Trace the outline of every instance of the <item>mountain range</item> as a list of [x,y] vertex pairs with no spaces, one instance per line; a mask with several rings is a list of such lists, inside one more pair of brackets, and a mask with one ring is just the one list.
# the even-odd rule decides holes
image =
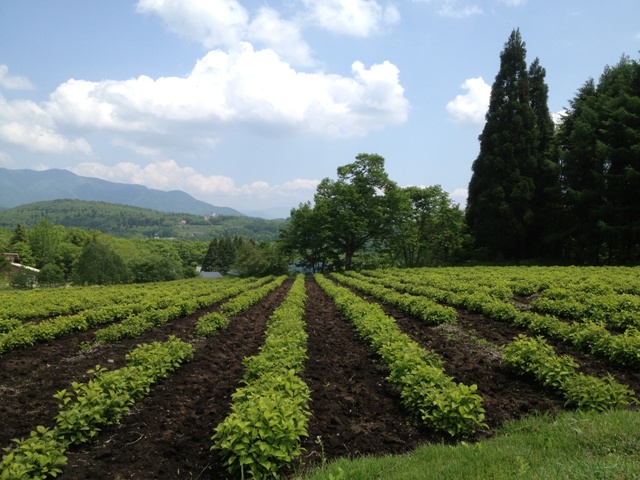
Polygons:
[[66,199],[87,200],[134,206],[163,212],[182,213],[197,215],[209,215],[244,216],[244,214],[232,208],[215,206],[199,200],[180,190],[166,191],[151,189],[141,185],[127,184],[111,182],[96,178],[79,176],[67,170],[59,169],[37,170],[20,169],[16,170],[0,168],[0,209],[7,209],[40,201]]

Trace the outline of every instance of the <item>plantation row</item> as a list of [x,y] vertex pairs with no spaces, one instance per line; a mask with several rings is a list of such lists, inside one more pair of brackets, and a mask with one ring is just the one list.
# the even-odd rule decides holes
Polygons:
[[[389,371],[386,379],[414,420],[448,436],[466,437],[486,428],[484,400],[476,384],[464,384],[445,372],[446,364],[440,355],[419,345],[405,333],[393,317],[385,313],[379,303],[362,298],[363,293],[420,321],[424,328],[458,324],[455,307],[480,313],[491,319],[511,323],[632,367],[640,364],[633,342],[623,345],[619,338],[634,339],[638,332],[630,326],[621,334],[609,330],[611,316],[599,320],[552,315],[535,310],[536,301],[571,299],[564,291],[594,298],[593,305],[615,305],[609,312],[633,316],[636,297],[628,274],[626,288],[608,268],[600,281],[594,274],[558,275],[562,290],[545,269],[458,269],[377,271],[314,276],[317,283]],[[3,458],[1,478],[45,478],[63,471],[68,447],[90,441],[105,427],[119,423],[135,402],[149,393],[153,384],[190,360],[203,344],[195,338],[213,338],[237,316],[281,286],[287,277],[256,280],[184,281],[153,285],[148,291],[117,293],[119,289],[66,289],[64,297],[48,311],[40,302],[37,319],[12,317],[13,302],[7,302],[0,318],[19,323],[0,335],[0,352],[5,353],[52,341],[70,333],[91,331],[95,345],[123,341],[194,315],[198,316],[190,335],[141,345],[127,355],[127,365],[111,371],[99,366],[90,371],[91,379],[85,383],[72,381],[73,392],[63,390],[55,394],[60,406],[53,427],[34,426],[30,437],[16,442]],[[232,398],[231,410],[221,423],[207,426],[212,435],[209,446],[231,474],[276,476],[301,454],[303,438],[307,436],[313,394],[303,379],[307,350],[304,315],[315,307],[307,303],[304,276],[298,276],[279,307],[270,315],[260,352],[244,359],[245,375]],[[543,338],[520,335],[501,348],[502,361],[513,371],[532,378],[564,398],[569,407],[602,411],[635,403],[634,391],[610,376],[600,378],[580,373],[576,361],[565,355],[558,355]],[[93,295],[86,291],[101,292],[107,297],[119,298],[119,304],[78,300]],[[37,292],[28,292],[29,301],[38,304]],[[596,330],[593,343],[579,342]]]
[[[595,320],[588,318],[581,318],[577,320],[534,312],[536,300],[529,305],[518,305],[510,301],[514,292],[503,279],[491,283],[491,276],[482,276],[483,269],[478,270],[479,274],[475,286],[471,275],[457,279],[448,277],[438,269],[435,274],[427,270],[404,271],[401,278],[393,271],[367,272],[367,276],[350,272],[351,276],[401,292],[430,299],[434,301],[480,313],[492,319],[509,323],[529,329],[533,333],[562,341],[578,349],[607,359],[619,365],[640,368],[640,332],[635,326],[630,326],[620,333],[610,328],[605,320]],[[576,292],[580,292],[587,287],[592,290],[608,291],[609,287],[600,283],[593,276],[582,282],[573,282]],[[633,302],[629,302],[625,299],[618,302],[621,307],[617,314],[637,320],[638,314],[632,308],[637,297],[633,296]],[[540,284],[544,282],[535,276],[535,272],[524,269],[522,282],[530,284]],[[627,304],[631,305],[628,310],[621,309]],[[639,270],[624,268],[623,272]],[[549,288],[549,280],[545,279],[545,285]],[[527,274],[532,275],[527,280]]]

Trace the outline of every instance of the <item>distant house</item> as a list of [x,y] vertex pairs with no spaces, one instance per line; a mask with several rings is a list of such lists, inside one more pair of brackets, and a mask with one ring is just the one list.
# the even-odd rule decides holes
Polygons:
[[211,272],[201,271],[200,273],[200,277],[203,278],[209,279],[222,278],[223,276],[221,273],[217,272]]
[[20,261],[19,254],[17,253],[3,253],[2,255],[8,260],[12,263],[19,263]]
[[6,274],[7,277],[16,273],[21,269],[25,269],[34,273],[39,273],[39,269],[24,265],[20,264],[20,258],[18,253],[3,253],[2,256],[11,262],[11,271]]

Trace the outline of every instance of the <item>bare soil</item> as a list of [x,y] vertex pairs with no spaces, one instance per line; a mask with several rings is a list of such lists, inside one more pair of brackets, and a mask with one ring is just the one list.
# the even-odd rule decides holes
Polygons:
[[[86,382],[90,377],[86,372],[97,364],[114,369],[125,365],[125,355],[139,344],[166,340],[171,334],[192,342],[195,348],[194,359],[153,387],[150,394],[139,402],[117,427],[106,428],[89,444],[72,449],[62,479],[227,479],[219,458],[210,449],[213,429],[230,412],[230,400],[244,373],[242,358],[256,354],[262,343],[266,321],[285,296],[292,282],[288,281],[260,303],[233,319],[227,328],[208,340],[193,340],[194,325],[199,315],[216,309],[217,305],[170,323],[135,339],[81,349],[93,341],[95,331],[71,335],[51,342],[0,356],[0,447],[9,446],[11,439],[25,437],[38,425],[53,425],[58,405],[52,394],[71,385],[71,381]],[[308,357],[303,375],[312,392],[308,436],[303,443],[305,451],[289,472],[292,476],[322,462],[345,456],[397,454],[410,451],[427,442],[449,442],[453,441],[414,421],[403,408],[398,393],[390,389],[385,379],[389,372],[312,279],[307,279],[308,301],[305,316],[309,338]],[[492,435],[505,421],[540,412],[555,414],[565,407],[562,399],[528,379],[515,376],[501,362],[499,347],[523,331],[514,327],[463,311],[458,311],[459,325],[433,327],[393,309],[384,307],[406,333],[423,347],[436,351],[445,361],[445,370],[458,382],[478,385],[478,392],[483,396],[488,429],[468,441]],[[561,345],[554,345],[559,353],[569,353],[577,359],[583,372],[600,376],[610,373],[636,391],[640,392],[640,375],[586,355],[581,355]]]

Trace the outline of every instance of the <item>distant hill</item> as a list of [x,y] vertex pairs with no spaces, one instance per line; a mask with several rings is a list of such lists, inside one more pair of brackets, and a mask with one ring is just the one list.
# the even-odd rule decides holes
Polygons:
[[229,216],[225,215],[207,216],[164,212],[132,206],[93,201],[63,199],[31,203],[0,211],[0,227],[12,229],[18,224],[22,224],[30,228],[34,226],[44,217],[56,225],[94,230],[120,237],[169,237],[200,240],[209,240],[214,237],[237,236],[259,240],[275,240],[281,227],[285,225],[285,220],[268,220],[243,216]]
[[208,215],[212,214],[232,216],[243,216],[242,212],[226,207],[219,207],[198,200],[183,191],[162,191],[139,185],[116,183],[89,177],[83,177],[66,170],[54,169],[39,171],[25,169],[15,170],[0,168],[0,210],[41,201],[64,199],[71,199],[95,201],[135,206],[164,212],[183,213],[198,215]]

